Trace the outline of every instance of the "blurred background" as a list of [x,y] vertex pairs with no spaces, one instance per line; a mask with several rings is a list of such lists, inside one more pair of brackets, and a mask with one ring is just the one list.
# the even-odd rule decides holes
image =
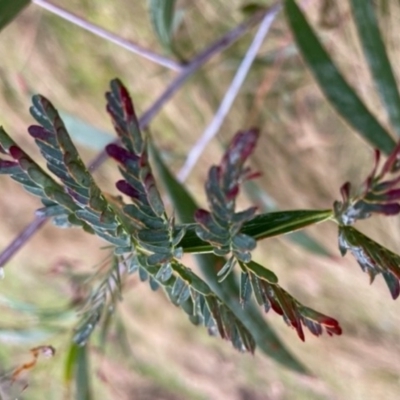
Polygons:
[[[343,328],[343,336],[314,338],[308,333],[303,344],[276,314],[264,315],[289,349],[314,375],[309,377],[289,371],[259,351],[253,356],[236,352],[229,343],[208,336],[206,329],[194,327],[182,312],[169,303],[162,291],[154,292],[134,275],[127,282],[118,311],[116,327],[104,348],[94,343],[90,352],[91,377],[95,399],[230,399],[234,400],[335,399],[399,399],[400,384],[400,304],[392,299],[381,277],[370,287],[368,278],[351,257],[341,258],[337,246],[337,225],[327,222],[306,230],[307,236],[270,239],[259,243],[254,259],[276,272],[282,286],[305,304],[339,320]],[[347,180],[359,185],[372,168],[373,149],[357,135],[335,114],[301,60],[282,12],[276,19],[218,135],[207,147],[187,181],[187,187],[201,205],[205,205],[204,184],[207,168],[221,156],[224,146],[237,131],[252,126],[258,126],[263,134],[251,164],[263,174],[242,196],[241,205],[258,204],[261,211],[273,209],[326,209],[340,196],[339,188]],[[0,33],[0,124],[32,157],[40,154],[25,129],[34,122],[29,114],[30,94],[39,93],[49,98],[75,128],[71,132],[85,161],[90,161],[110,138],[112,127],[105,109],[104,94],[112,77],[119,77],[130,90],[138,115],[147,110],[177,74],[100,38],[32,4]],[[108,254],[101,240],[75,229],[61,230],[47,223],[4,268],[5,276],[0,285],[0,395],[5,398],[46,399],[69,398],[64,370],[76,314],[67,311],[70,299],[79,297],[75,283],[100,265]],[[187,81],[150,124],[151,133],[171,171],[178,172],[191,148],[212,119],[256,31],[256,26],[226,50],[216,55]],[[347,1],[309,0],[301,3],[323,42],[349,81],[383,124],[387,124],[358,42]],[[183,1],[177,1],[178,23],[174,38],[176,53],[183,60],[188,60],[246,18],[243,1]],[[172,57],[161,45],[151,26],[147,2],[92,0],[54,1],[58,5],[89,21],[157,52]],[[32,220],[40,203],[9,178],[0,176],[0,251]],[[357,224],[359,229],[393,251],[399,253],[400,226],[398,218],[375,218]],[[393,61],[399,56],[398,26],[400,11],[399,2],[376,1],[385,42]],[[42,344],[52,344],[58,352],[49,360],[41,360],[10,389],[1,377],[17,366],[31,360],[29,349]],[[113,193],[118,173],[115,163],[108,161],[94,174],[101,187]],[[54,315],[53,309],[67,310]]]

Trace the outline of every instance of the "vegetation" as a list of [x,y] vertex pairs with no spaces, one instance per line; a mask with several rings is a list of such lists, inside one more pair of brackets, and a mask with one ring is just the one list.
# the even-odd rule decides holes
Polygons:
[[[180,75],[145,117],[138,118],[128,90],[119,79],[113,79],[106,95],[106,106],[119,140],[106,146],[105,151],[87,167],[72,140],[72,133],[67,126],[68,115],[63,116],[45,96],[33,95],[30,113],[38,124],[27,128],[45,161],[48,172],[26,151],[4,129],[0,127],[0,173],[8,175],[41,201],[43,206],[36,212],[38,226],[50,218],[57,227],[77,227],[106,241],[108,256],[92,273],[77,273],[67,266],[60,272],[73,288],[67,307],[46,310],[35,308],[33,312],[42,324],[50,324],[53,335],[59,330],[72,333],[63,368],[67,393],[79,399],[92,398],[89,358],[95,342],[104,352],[113,331],[118,333],[119,342],[126,333],[122,317],[118,317],[118,308],[133,274],[137,273],[141,281],[148,281],[152,290],[162,288],[171,302],[185,312],[193,324],[205,326],[209,333],[230,341],[237,350],[253,353],[256,347],[289,369],[305,375],[310,374],[309,366],[293,355],[269,327],[258,306],[281,315],[285,323],[294,329],[301,340],[305,341],[304,327],[316,336],[342,334],[339,311],[334,318],[306,306],[286,290],[274,272],[256,260],[255,250],[258,242],[294,232],[313,225],[329,222],[338,225],[338,246],[343,257],[349,251],[372,282],[381,273],[393,299],[400,295],[400,257],[352,226],[357,222],[377,215],[392,216],[400,213],[399,147],[387,127],[380,123],[336,66],[295,0],[284,0],[283,6],[289,26],[302,55],[326,97],[346,122],[376,149],[373,168],[358,190],[348,181],[340,187],[341,200],[334,202],[331,209],[299,209],[259,213],[257,206],[239,207],[239,192],[247,190],[260,173],[252,171],[247,164],[256,147],[261,133],[256,127],[240,130],[231,138],[219,163],[210,167],[204,188],[207,210],[196,205],[186,188],[168,169],[161,151],[147,128],[152,114],[206,58],[213,54],[209,49],[222,48],[232,35],[201,53],[190,62],[181,62],[186,56],[175,38],[180,18],[172,3],[149,1],[150,18],[161,45],[178,60],[170,65],[168,59],[160,58],[161,62],[181,71]],[[352,13],[370,70],[393,131],[400,132],[400,98],[394,73],[379,30],[376,8],[372,2],[351,0]],[[39,343],[32,349],[33,361],[19,365],[4,377],[0,396],[7,398],[7,391],[25,391],[21,375],[36,366],[39,355],[55,355],[51,334],[46,345]],[[122,179],[118,178],[115,185],[120,194],[110,194],[100,187],[94,174],[106,154],[117,162]],[[330,257],[332,253],[320,242],[304,234],[290,237],[310,252]],[[249,22],[262,24],[279,11],[280,5],[270,7],[245,7],[252,12]],[[14,7],[2,23],[4,27],[26,4],[22,2]],[[198,263],[198,270],[187,264],[184,254],[193,254]],[[173,205],[168,207],[158,181],[163,184]],[[331,13],[335,3],[326,2],[325,6]],[[386,160],[381,164],[381,152],[386,154]],[[61,316],[62,324],[57,327],[57,319]]]

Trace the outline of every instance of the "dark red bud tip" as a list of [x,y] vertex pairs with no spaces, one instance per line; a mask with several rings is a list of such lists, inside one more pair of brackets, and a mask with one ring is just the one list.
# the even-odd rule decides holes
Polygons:
[[243,160],[247,159],[254,150],[259,136],[259,130],[256,128],[252,128],[246,131],[241,131],[236,134],[232,141],[230,148],[231,151],[239,151],[242,159]]
[[9,152],[12,157],[17,160],[25,156],[25,153],[18,147],[14,145],[9,148]]
[[123,164],[130,160],[134,160],[138,158],[133,154],[127,150],[115,144],[108,144],[105,149],[107,154],[111,157],[115,159],[117,161]]
[[238,195],[239,193],[239,185],[236,185],[230,189],[228,193],[226,193],[227,202],[228,201],[234,200]]
[[337,335],[341,335],[342,333],[342,328],[338,325],[339,326],[331,327],[326,327],[326,331],[330,336]]
[[249,172],[245,177],[246,180],[251,180],[259,178],[263,175],[262,174],[260,171],[256,171],[254,172]]
[[138,198],[139,196],[139,194],[137,190],[132,187],[129,183],[124,180],[120,180],[116,182],[116,186],[119,191],[124,194],[132,198]]
[[391,201],[400,200],[400,189],[392,189],[382,194],[384,195],[386,201]]
[[51,137],[52,133],[48,131],[42,127],[37,125],[33,125],[28,127],[28,131],[31,136],[36,139],[39,139],[44,141],[48,141],[49,137]]
[[350,182],[346,182],[345,185],[344,183],[340,189],[340,192],[342,196],[343,201],[345,202],[349,199],[350,195],[351,186]]
[[198,223],[203,223],[209,220],[210,214],[209,212],[203,209],[199,209],[195,211],[194,217],[195,221],[200,222]]
[[374,211],[382,214],[390,216],[392,215],[396,215],[400,213],[400,205],[396,203],[391,203],[387,204],[379,204],[375,205],[376,209]]

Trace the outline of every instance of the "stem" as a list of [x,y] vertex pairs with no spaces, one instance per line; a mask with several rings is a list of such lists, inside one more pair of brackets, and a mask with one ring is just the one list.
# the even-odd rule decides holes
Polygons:
[[[261,20],[262,20],[265,14],[269,14],[271,11],[255,14],[246,21],[223,36],[204,50],[191,60],[178,76],[173,80],[160,96],[144,114],[139,119],[139,123],[140,129],[144,129],[165,104],[180,88],[191,75],[195,72],[206,62],[213,56],[230,46],[252,26]],[[92,171],[98,168],[108,157],[105,151],[103,149],[89,165],[89,170]],[[118,140],[113,143],[118,143]]]
[[266,13],[255,36],[228,89],[212,121],[205,130],[203,134],[192,148],[188,155],[184,164],[177,176],[178,180],[182,182],[186,179],[197,162],[207,145],[218,132],[233,103],[239,92],[255,58],[259,49],[263,42],[274,20],[281,8],[281,4],[277,4]]
[[143,47],[128,40],[124,39],[113,33],[89,22],[69,12],[64,9],[45,0],[32,0],[33,3],[68,21],[96,35],[128,50],[133,53],[137,54],[155,63],[175,71],[181,71],[184,67],[180,64],[170,59],[155,53]]
[[26,227],[24,229],[0,254],[0,267],[3,267],[9,260],[20,248],[24,246],[27,241],[42,227],[47,220],[47,218],[42,216],[43,217],[37,217]]

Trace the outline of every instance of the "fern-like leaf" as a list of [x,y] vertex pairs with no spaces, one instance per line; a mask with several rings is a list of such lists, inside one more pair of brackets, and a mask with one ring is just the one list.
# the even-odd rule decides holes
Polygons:
[[318,312],[303,305],[281,287],[278,283],[278,279],[274,273],[253,261],[246,264],[240,263],[242,269],[241,280],[241,300],[244,305],[249,300],[253,291],[258,304],[263,306],[266,312],[272,309],[281,316],[288,325],[294,328],[302,341],[305,340],[303,326],[307,327],[311,333],[316,336],[320,336],[324,329],[330,335],[340,335],[342,330],[337,320]]
[[32,99],[33,104],[30,110],[31,114],[42,126],[32,126],[27,129],[34,139],[47,163],[47,168],[58,177],[65,187],[65,191],[80,208],[75,213],[75,217],[89,225],[99,236],[117,246],[126,247],[130,245],[130,237],[121,231],[119,219],[114,207],[107,201],[106,197],[97,185],[81,159],[56,109],[47,99],[39,95],[35,95]]
[[132,101],[127,90],[119,80],[115,79],[111,83],[111,91],[106,94],[107,104],[107,110],[111,116],[114,127],[121,140],[123,146],[112,144],[108,145],[106,149],[107,153],[118,162],[120,171],[124,179],[116,183],[117,188],[131,199],[131,203],[123,207],[123,220],[141,253],[147,255],[143,261],[148,265],[161,265],[168,264],[172,259],[181,257],[182,250],[177,246],[185,233],[185,228],[175,229],[174,218],[168,218],[160,194],[157,189],[148,158],[146,141],[142,136]]
[[389,289],[393,299],[399,298],[400,290],[400,256],[387,249],[363,234],[354,228],[349,226],[339,226],[339,248],[343,257],[349,249],[356,259],[362,270],[370,275],[370,281],[372,284],[377,274],[382,274]]
[[0,152],[9,156],[13,159],[12,160],[0,159],[0,174],[7,174],[14,180],[19,183],[29,192],[40,198],[45,207],[39,211],[41,214],[53,216],[58,224],[62,226],[73,224],[80,225],[87,231],[92,232],[91,228],[83,221],[74,217],[74,213],[79,210],[79,207],[67,193],[65,193],[63,186],[58,183],[22,150],[0,126]]
[[342,225],[352,225],[359,219],[365,219],[370,217],[372,213],[377,213],[389,216],[400,214],[400,187],[399,164],[400,142],[394,149],[389,156],[378,173],[378,168],[381,156],[380,150],[375,150],[375,154],[374,165],[371,172],[368,176],[359,190],[354,193],[350,182],[346,182],[341,188],[342,201],[335,201],[334,206],[336,220]]
[[256,246],[256,241],[251,237],[240,232],[244,223],[252,219],[256,211],[256,206],[241,212],[235,212],[236,198],[239,192],[239,185],[243,180],[251,178],[257,175],[250,173],[249,169],[244,167],[244,163],[253,151],[260,133],[255,129],[251,129],[236,134],[225,153],[219,165],[211,167],[205,187],[210,212],[202,209],[196,211],[194,218],[197,223],[196,232],[199,238],[211,244],[216,255],[223,255],[232,254],[227,263],[220,272],[221,279],[227,276],[233,268],[236,261],[249,262],[251,258],[251,252]]
[[131,271],[144,270],[147,275],[142,274],[141,279],[146,278],[150,278],[150,286],[156,282],[164,289],[172,303],[181,308],[187,313],[191,322],[197,325],[201,324],[208,328],[208,332],[212,335],[218,334],[222,338],[231,341],[232,345],[239,351],[247,351],[253,353],[255,349],[255,340],[250,332],[223,301],[212,291],[208,284],[195,274],[192,270],[175,260],[168,264],[160,268],[156,266],[147,266],[143,267],[143,263],[136,255],[131,260]]
[[88,340],[100,320],[110,313],[114,311],[117,300],[121,300],[122,282],[122,275],[127,273],[127,268],[122,258],[120,257],[114,256],[111,265],[105,274],[103,274],[98,285],[92,287],[91,292],[87,298],[80,312],[81,316],[81,320],[75,331],[74,342],[80,346],[84,346]]

